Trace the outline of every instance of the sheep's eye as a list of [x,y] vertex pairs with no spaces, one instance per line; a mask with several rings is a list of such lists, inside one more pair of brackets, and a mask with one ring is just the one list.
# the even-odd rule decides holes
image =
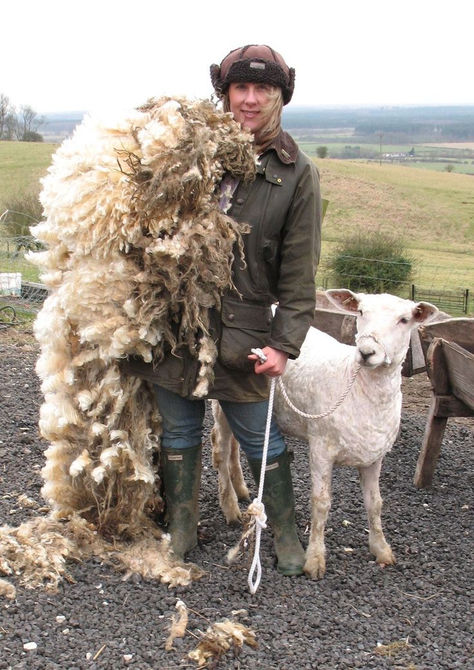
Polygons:
[[408,323],[408,319],[406,317],[402,317],[399,322],[403,324],[407,324]]
[[363,314],[362,310],[360,309],[359,308],[358,312],[361,317]]

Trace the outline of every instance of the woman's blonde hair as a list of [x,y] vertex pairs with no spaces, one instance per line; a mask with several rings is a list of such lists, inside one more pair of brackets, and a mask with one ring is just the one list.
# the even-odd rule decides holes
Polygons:
[[[283,105],[283,97],[281,89],[276,86],[268,86],[268,102],[264,109],[262,110],[265,116],[265,123],[255,136],[255,148],[257,153],[261,153],[280,133],[281,125],[281,117]],[[229,92],[227,90],[222,99],[224,112],[230,112],[230,107]]]

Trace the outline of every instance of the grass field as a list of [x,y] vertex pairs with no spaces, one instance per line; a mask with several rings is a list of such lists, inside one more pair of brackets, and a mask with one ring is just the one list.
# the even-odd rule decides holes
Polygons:
[[51,161],[51,155],[58,148],[56,144],[0,141],[0,214],[4,211],[6,202],[10,197],[27,192],[39,192],[40,188],[39,180],[45,173]]
[[[415,281],[425,287],[447,288],[456,287],[469,288],[474,294],[474,178],[464,174],[419,170],[397,164],[383,164],[331,159],[314,159],[320,171],[322,195],[330,201],[323,228],[321,268],[318,276],[322,278],[328,256],[342,239],[352,232],[379,229],[401,235],[416,263]],[[38,143],[0,142],[0,206],[11,195],[39,188],[39,179],[45,172],[57,145]],[[11,267],[4,267],[7,258],[0,258],[0,271],[12,271]]]

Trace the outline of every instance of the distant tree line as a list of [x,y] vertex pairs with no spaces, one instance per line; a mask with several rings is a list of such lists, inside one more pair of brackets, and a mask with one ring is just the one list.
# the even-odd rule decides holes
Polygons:
[[44,117],[38,115],[36,111],[29,105],[22,105],[18,111],[5,94],[0,93],[0,140],[13,140],[35,142],[43,141],[43,137],[38,131],[45,122]]

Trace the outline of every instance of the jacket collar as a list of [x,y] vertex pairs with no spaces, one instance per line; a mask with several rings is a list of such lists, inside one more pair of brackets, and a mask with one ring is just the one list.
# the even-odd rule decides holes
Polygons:
[[278,157],[283,164],[295,164],[298,150],[297,144],[289,134],[282,130],[281,130],[278,136],[265,148],[260,157],[261,158],[273,149],[277,153]]

